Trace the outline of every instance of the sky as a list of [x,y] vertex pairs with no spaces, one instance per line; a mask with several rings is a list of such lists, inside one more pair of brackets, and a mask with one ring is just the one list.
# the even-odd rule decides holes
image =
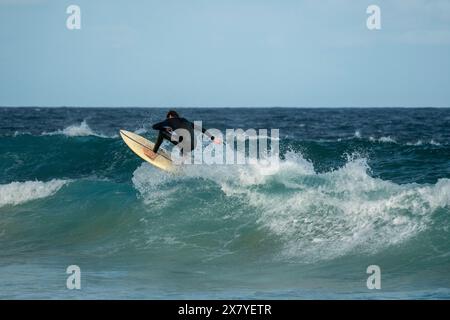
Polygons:
[[[440,0],[232,0],[0,0],[0,106],[79,106],[206,107],[450,107],[450,0]],[[366,8],[373,3],[381,8],[381,30],[368,30]],[[81,10],[81,30],[69,30],[66,26],[68,5],[78,5]]]

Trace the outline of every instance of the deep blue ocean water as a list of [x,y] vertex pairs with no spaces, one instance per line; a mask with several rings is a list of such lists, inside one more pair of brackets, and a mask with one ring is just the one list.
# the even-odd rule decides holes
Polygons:
[[[215,108],[179,109],[181,115],[191,120],[202,120],[204,126],[224,130],[228,128],[275,128],[280,130],[281,164],[271,175],[264,175],[260,166],[187,166],[180,174],[172,175],[161,171],[144,162],[130,151],[118,135],[119,128],[134,131],[154,140],[156,136],[150,125],[164,118],[166,109],[134,108],[0,108],[0,298],[79,299],[267,298],[272,299],[419,299],[450,298],[450,109],[294,109],[276,108],[256,109]],[[67,290],[65,270],[70,264],[81,267],[81,290]],[[369,290],[366,285],[368,265],[378,265],[381,269],[381,290]]]

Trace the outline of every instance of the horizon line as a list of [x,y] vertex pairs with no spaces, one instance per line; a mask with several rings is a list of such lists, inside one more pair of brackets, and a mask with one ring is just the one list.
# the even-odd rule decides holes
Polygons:
[[69,108],[73,108],[112,109],[139,108],[148,109],[273,109],[277,108],[282,109],[445,109],[450,108],[450,106],[380,106],[375,107],[371,106],[348,106],[340,107],[342,106],[330,107],[316,107],[282,106],[229,106],[225,107],[221,106],[162,106],[155,107],[149,106],[34,106],[30,105],[26,106],[4,106],[0,105],[0,108]]

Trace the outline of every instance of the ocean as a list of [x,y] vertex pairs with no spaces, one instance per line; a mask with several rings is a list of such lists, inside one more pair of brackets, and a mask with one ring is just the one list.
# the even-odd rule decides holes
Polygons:
[[[450,298],[450,108],[333,108],[329,109],[279,108],[179,108],[181,115],[191,120],[202,120],[205,127],[223,130],[230,128],[279,129],[280,165],[268,176],[259,165],[203,165],[185,166],[179,174],[166,173],[144,162],[130,151],[118,135],[119,128],[133,131],[154,141],[156,134],[150,125],[164,119],[167,109],[147,108],[28,108],[0,108],[0,299],[11,299],[446,299]],[[68,290],[66,269],[72,265],[80,266],[81,289]],[[367,267],[377,265],[381,273],[381,289],[369,289]]]

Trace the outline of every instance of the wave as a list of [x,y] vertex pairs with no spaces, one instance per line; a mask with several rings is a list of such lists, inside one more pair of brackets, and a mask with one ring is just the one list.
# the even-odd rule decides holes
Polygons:
[[64,186],[70,182],[69,180],[54,179],[47,182],[36,181],[16,182],[12,182],[8,184],[0,185],[0,207],[8,205],[17,205],[25,203],[33,200],[45,198],[53,195],[57,192]]
[[[259,165],[246,166],[230,165],[219,166],[195,165],[183,167],[183,174],[176,176],[167,175],[144,164],[133,173],[133,184],[147,204],[164,206],[170,198],[179,196],[201,180],[205,180],[217,185],[227,198],[240,200],[244,208],[238,212],[250,216],[256,214],[255,222],[257,229],[261,229],[283,242],[282,256],[309,262],[332,259],[355,252],[376,253],[387,247],[405,242],[428,228],[435,212],[450,206],[450,179],[441,179],[434,185],[407,184],[402,185],[372,177],[366,158],[354,156],[341,168],[323,173],[316,172],[312,163],[305,159],[300,153],[288,152],[285,159],[275,169]],[[195,219],[196,212],[186,213]]]
[[62,135],[70,137],[71,137],[94,136],[104,138],[114,138],[118,136],[116,135],[115,135],[111,137],[101,134],[94,132],[89,126],[86,121],[86,119],[79,124],[70,125],[62,130],[58,130],[53,132],[45,132],[41,134],[44,135]]
[[415,142],[407,142],[406,145],[409,146],[421,146],[425,144],[435,146],[441,146],[442,144],[438,142],[437,142],[433,139],[432,139],[428,142],[424,142],[424,141],[420,139]]
[[31,135],[31,133],[27,131],[23,132],[19,131],[15,131],[13,135],[13,137],[17,137],[23,135]]
[[441,144],[440,143],[435,141],[432,139],[429,143],[432,145],[437,146],[441,146]]
[[397,143],[397,141],[393,138],[389,136],[383,136],[377,139],[372,136],[370,136],[369,139],[372,142],[389,143]]
[[143,126],[141,126],[141,127],[135,130],[134,129],[134,133],[139,134],[137,135],[142,135],[147,133],[148,132],[147,128],[146,128]]
[[373,136],[369,136],[367,139],[363,137],[360,130],[356,130],[353,135],[345,138],[338,138],[337,141],[340,142],[346,140],[350,140],[354,139],[361,140],[367,140],[371,142],[386,143],[397,143],[397,141],[396,139],[391,137],[392,136],[384,136],[377,138],[376,138]]
[[[441,146],[443,145],[439,142],[438,142],[433,139],[426,141],[422,139],[419,139],[415,142],[408,142],[404,143],[404,145],[409,146],[421,146],[425,144],[435,146]],[[399,144],[399,143],[396,138],[389,136],[382,136],[378,138],[377,138],[373,136],[369,136],[368,140],[371,142],[388,143],[390,143]],[[356,130],[352,136],[347,139],[356,139],[360,140],[364,139],[360,131]],[[343,139],[341,138],[337,141],[342,141]]]
[[415,142],[407,142],[406,145],[409,146],[421,146],[423,145],[423,141],[419,139],[420,140],[418,140]]

